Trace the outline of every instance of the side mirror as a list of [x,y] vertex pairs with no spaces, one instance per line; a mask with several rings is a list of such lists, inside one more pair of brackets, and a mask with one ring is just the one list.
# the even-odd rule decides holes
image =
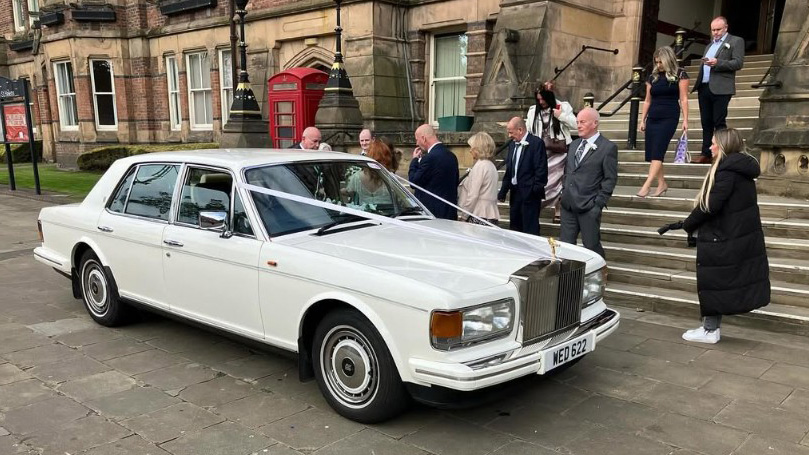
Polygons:
[[213,231],[219,231],[223,232],[226,231],[227,225],[228,213],[224,211],[204,211],[199,213],[199,225],[201,229]]

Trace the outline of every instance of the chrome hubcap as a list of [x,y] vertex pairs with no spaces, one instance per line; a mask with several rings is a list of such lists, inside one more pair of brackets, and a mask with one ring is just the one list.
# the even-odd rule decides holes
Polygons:
[[378,385],[378,366],[376,356],[367,339],[351,327],[343,326],[332,329],[325,339],[321,351],[321,364],[326,382],[333,395],[345,404],[352,407],[361,407],[368,403],[376,394]]
[[96,263],[89,263],[85,266],[84,275],[84,297],[90,311],[98,316],[102,316],[106,313],[108,305],[108,292],[104,275]]

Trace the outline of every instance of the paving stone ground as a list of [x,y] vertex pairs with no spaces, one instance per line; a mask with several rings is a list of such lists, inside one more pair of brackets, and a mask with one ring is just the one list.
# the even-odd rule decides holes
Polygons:
[[809,455],[809,339],[731,326],[723,327],[721,343],[712,346],[685,343],[679,335],[695,321],[620,308],[624,318],[618,331],[573,368],[553,376],[521,379],[500,393],[498,400],[467,409],[441,410],[416,405],[406,414],[385,424],[366,426],[341,418],[327,406],[314,382],[299,383],[293,358],[261,351],[152,314],[127,327],[110,329],[96,325],[71,295],[70,282],[32,259],[31,249],[38,245],[35,223],[38,210],[47,203],[0,195],[0,455],[22,453],[111,455],[256,454],[513,455],[611,455],[694,455]]

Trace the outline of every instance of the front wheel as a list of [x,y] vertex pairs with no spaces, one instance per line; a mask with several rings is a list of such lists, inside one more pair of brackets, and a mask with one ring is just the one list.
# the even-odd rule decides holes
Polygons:
[[82,298],[86,309],[92,318],[99,324],[111,327],[121,325],[128,321],[130,308],[121,302],[113,279],[96,255],[91,251],[87,251],[82,255],[79,275]]
[[377,423],[391,418],[403,412],[409,402],[409,397],[403,385],[395,365],[382,338],[370,322],[356,311],[346,310],[338,310],[327,315],[319,324],[315,333],[312,356],[315,364],[315,375],[320,389],[331,406],[342,416],[363,423]]

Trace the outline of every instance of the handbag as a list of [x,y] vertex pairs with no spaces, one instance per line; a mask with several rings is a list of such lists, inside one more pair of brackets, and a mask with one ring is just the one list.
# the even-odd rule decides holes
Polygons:
[[554,154],[567,153],[568,149],[567,145],[565,141],[553,138],[548,135],[543,138],[547,154]]
[[675,156],[674,163],[690,163],[691,159],[690,155],[687,149],[688,145],[687,133],[683,132],[683,133],[678,141]]

